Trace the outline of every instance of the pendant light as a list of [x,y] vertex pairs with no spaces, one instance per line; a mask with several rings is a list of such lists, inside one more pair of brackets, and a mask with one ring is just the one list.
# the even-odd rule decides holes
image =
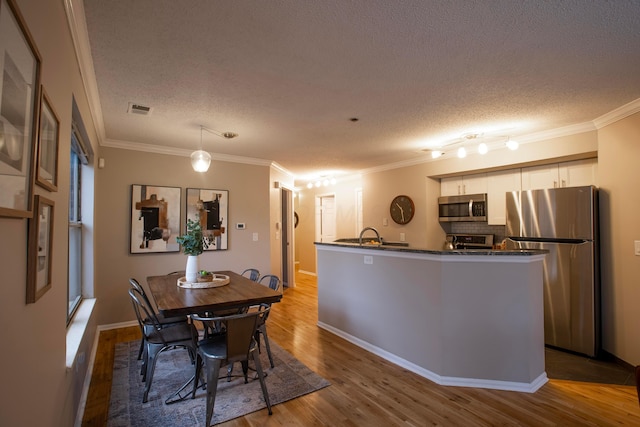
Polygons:
[[202,143],[203,135],[202,137],[203,130],[203,126],[200,126],[201,133],[200,146],[200,150],[194,151],[191,155],[191,163],[194,171],[203,173],[208,171],[211,163],[211,155],[207,152],[202,149]]
[[203,130],[226,139],[232,139],[238,136],[238,134],[234,132],[219,132],[201,125],[200,128],[201,132],[200,145],[200,150],[194,151],[191,155],[191,161],[194,171],[199,172],[205,172],[208,170],[211,163],[211,156],[207,151],[202,150],[203,138]]

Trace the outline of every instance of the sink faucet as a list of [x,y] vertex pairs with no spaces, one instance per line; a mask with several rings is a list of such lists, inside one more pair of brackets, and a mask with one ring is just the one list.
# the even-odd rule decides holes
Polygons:
[[380,244],[382,244],[382,239],[376,229],[372,227],[366,227],[360,232],[359,239],[359,244],[362,245],[363,241],[362,243],[364,233],[369,230],[374,232],[379,243]]

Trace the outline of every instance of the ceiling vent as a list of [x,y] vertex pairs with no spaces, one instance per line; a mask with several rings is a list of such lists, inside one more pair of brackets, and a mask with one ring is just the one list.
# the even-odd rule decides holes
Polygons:
[[152,108],[147,106],[141,105],[141,104],[129,103],[127,112],[130,114],[140,115],[144,115],[146,116],[151,114],[152,110]]

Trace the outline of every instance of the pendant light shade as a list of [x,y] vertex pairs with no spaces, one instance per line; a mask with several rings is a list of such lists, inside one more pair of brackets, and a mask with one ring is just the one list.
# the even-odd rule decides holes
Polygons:
[[211,156],[208,152],[201,150],[196,150],[191,155],[191,163],[194,171],[199,172],[205,172],[209,169],[211,162]]
[[232,139],[238,136],[238,134],[234,132],[226,132],[222,133],[205,127],[201,125],[200,128],[201,133],[200,144],[200,150],[194,151],[191,155],[191,161],[194,171],[199,172],[205,172],[209,169],[211,162],[211,156],[207,151],[202,150],[203,142],[203,131],[205,130],[208,132],[227,139]]
[[211,155],[207,152],[202,150],[203,126],[200,126],[201,135],[200,146],[200,150],[194,151],[191,155],[191,161],[192,167],[194,171],[202,173],[208,171],[211,163]]

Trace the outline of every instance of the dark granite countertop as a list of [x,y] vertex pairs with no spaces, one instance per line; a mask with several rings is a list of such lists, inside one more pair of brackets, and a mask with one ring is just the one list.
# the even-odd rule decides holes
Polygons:
[[500,250],[478,249],[435,250],[406,246],[371,244],[364,244],[345,242],[315,242],[315,245],[322,246],[326,246],[343,247],[379,251],[386,251],[429,254],[440,255],[459,255],[463,256],[476,255],[499,256],[523,256],[542,255],[549,252],[546,250]]

